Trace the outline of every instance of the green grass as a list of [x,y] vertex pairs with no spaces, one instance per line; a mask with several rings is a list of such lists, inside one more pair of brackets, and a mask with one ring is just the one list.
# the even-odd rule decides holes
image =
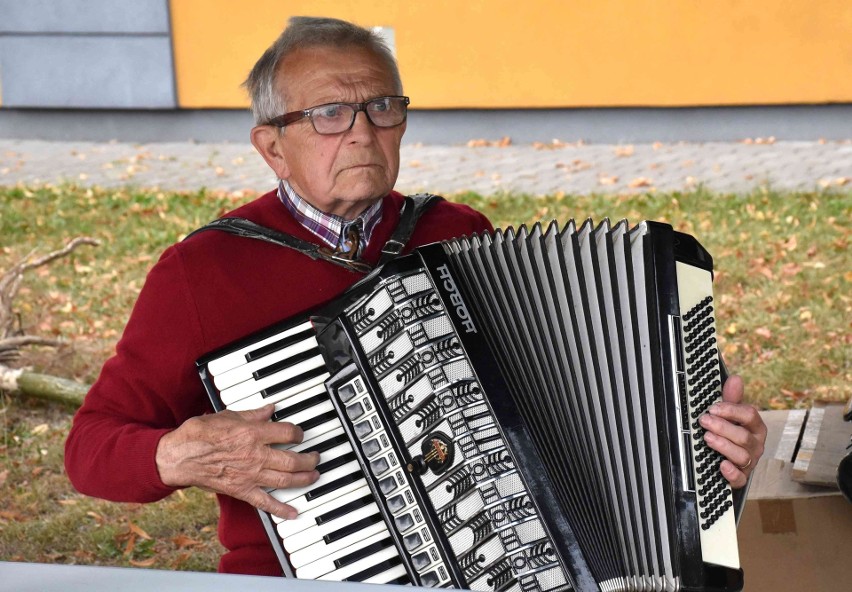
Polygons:
[[[691,193],[654,193],[630,196],[552,196],[460,194],[452,198],[481,210],[499,227],[543,220],[600,217],[662,220],[696,237],[714,255],[720,341],[729,368],[746,377],[748,399],[763,409],[806,406],[815,399],[845,400],[852,377],[852,256],[848,255],[852,230],[852,191],[797,193],[762,190],[745,195],[727,195],[698,190]],[[28,333],[62,338],[68,344],[59,349],[28,349],[19,363],[46,372],[91,383],[114,346],[147,271],[163,249],[193,229],[250,198],[204,192],[174,193],[47,186],[0,188],[0,273],[34,250],[40,255],[63,247],[71,238],[86,235],[100,240],[100,247],[80,247],[73,255],[28,273],[16,302],[21,328]],[[62,444],[71,420],[67,409],[8,396],[0,402],[0,492],[5,500],[0,512],[0,560],[147,566],[168,569],[213,570],[221,550],[215,537],[216,509],[212,495],[193,489],[154,505],[116,504],[86,498],[73,491],[62,468]]]

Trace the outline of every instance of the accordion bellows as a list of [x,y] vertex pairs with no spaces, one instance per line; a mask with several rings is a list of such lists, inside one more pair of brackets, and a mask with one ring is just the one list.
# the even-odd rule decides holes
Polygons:
[[293,450],[319,450],[321,479],[309,488],[270,492],[301,512],[292,522],[260,512],[285,574],[305,578],[463,588],[488,591],[635,590],[738,590],[742,588],[732,493],[719,471],[720,456],[705,445],[698,419],[720,396],[724,373],[716,342],[710,255],[691,237],[657,222],[602,224],[536,225],[432,244],[380,268],[324,309],[276,325],[202,358],[197,366],[216,410],[241,410],[276,403],[275,421],[291,421],[303,427],[306,439]]

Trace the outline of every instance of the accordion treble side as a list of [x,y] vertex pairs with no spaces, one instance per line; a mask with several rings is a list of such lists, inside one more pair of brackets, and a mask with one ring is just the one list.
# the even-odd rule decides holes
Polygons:
[[304,317],[279,324],[199,359],[199,372],[216,409],[241,410],[275,402],[275,420],[301,424],[306,438],[292,450],[319,450],[321,479],[310,488],[270,492],[301,512],[292,522],[260,513],[286,576],[497,591],[606,590],[741,590],[732,494],[718,470],[719,456],[704,444],[697,420],[719,397],[724,374],[715,340],[711,257],[695,240],[660,223],[577,225],[572,221],[565,225],[523,227],[429,245],[383,266],[331,305]]

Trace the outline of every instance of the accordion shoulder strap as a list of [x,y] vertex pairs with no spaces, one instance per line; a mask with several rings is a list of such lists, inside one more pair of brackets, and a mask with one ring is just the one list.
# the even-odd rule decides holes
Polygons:
[[[208,230],[218,230],[239,236],[261,240],[296,250],[315,260],[322,259],[355,272],[368,273],[374,268],[364,261],[354,260],[336,254],[330,249],[256,223],[246,218],[228,217],[215,220],[197,229],[185,237],[184,240],[198,233]],[[442,199],[439,195],[427,194],[415,194],[405,198],[400,214],[399,223],[382,250],[379,265],[383,265],[398,255],[408,242],[421,215],[430,207]]]
[[397,256],[405,247],[414,231],[418,220],[425,211],[442,199],[440,196],[427,193],[419,193],[406,197],[403,203],[398,224],[392,235],[384,245],[378,265],[383,265]]

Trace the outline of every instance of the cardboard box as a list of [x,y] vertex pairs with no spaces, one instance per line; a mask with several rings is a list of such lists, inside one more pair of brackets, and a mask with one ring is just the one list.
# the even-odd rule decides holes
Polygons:
[[[744,592],[793,591],[852,592],[852,504],[835,488],[801,483],[793,479],[795,457],[801,447],[806,425],[806,410],[761,412],[769,430],[765,453],[754,474],[738,529],[741,561],[745,576]],[[843,451],[848,443],[852,424],[842,422],[826,424],[823,417],[823,429],[830,428]]]

